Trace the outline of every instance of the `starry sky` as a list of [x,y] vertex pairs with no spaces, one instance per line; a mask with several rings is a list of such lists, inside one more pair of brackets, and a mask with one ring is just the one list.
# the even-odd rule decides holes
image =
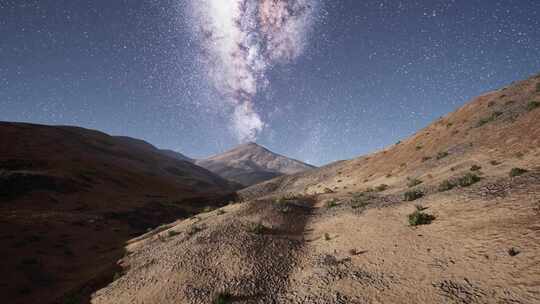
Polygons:
[[0,0],[0,120],[79,126],[143,139],[161,148],[173,149],[192,157],[200,158],[219,153],[244,141],[253,140],[279,153],[317,165],[365,154],[394,143],[462,105],[475,96],[540,72],[540,0],[426,0],[420,1],[294,0],[294,7],[274,7],[269,0],[247,0],[254,5],[239,9],[222,4],[243,1],[231,0],[219,3],[211,0]]

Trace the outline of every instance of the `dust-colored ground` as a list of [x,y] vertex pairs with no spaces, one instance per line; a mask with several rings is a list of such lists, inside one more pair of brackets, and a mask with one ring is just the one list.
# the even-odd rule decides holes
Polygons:
[[[92,296],[92,303],[211,303],[221,295],[222,303],[540,303],[540,75],[479,97],[456,111],[440,119],[406,140],[376,153],[301,173],[277,178],[239,191],[245,202],[162,227],[130,242],[127,255],[122,260],[124,275]],[[408,219],[415,212],[426,220],[420,225]],[[254,223],[261,223],[260,229],[253,229]]]
[[[92,303],[211,303],[217,292],[225,292],[232,295],[231,303],[540,303],[540,169],[514,178],[488,178],[473,186],[427,196],[414,202],[388,204],[376,199],[359,209],[349,200],[339,200],[330,208],[324,199],[315,203],[311,198],[294,198],[284,202],[258,201],[233,205],[166,226],[132,241],[127,248],[129,253],[121,262],[127,273],[94,295]],[[423,212],[436,216],[431,224],[411,227],[406,217],[416,209],[416,204],[426,208]],[[253,225],[259,223],[265,227],[259,235],[253,231]],[[515,256],[508,253],[513,247]],[[502,189],[495,192],[486,189]]]

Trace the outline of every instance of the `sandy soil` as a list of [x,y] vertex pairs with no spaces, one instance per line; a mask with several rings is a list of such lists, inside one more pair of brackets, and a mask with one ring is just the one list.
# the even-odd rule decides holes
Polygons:
[[[120,262],[126,269],[125,275],[94,295],[92,303],[210,303],[217,292],[231,293],[234,303],[540,303],[540,221],[540,169],[515,178],[490,178],[472,186],[426,196],[413,202],[386,204],[376,199],[361,208],[352,208],[350,200],[338,200],[335,207],[327,207],[328,196],[314,202],[306,198],[293,199],[285,203],[261,201],[238,204],[169,225],[132,241],[127,248],[130,253]],[[411,227],[406,218],[418,205],[424,206],[425,212],[436,216],[431,224]],[[260,234],[251,232],[252,223],[261,223],[268,229]],[[508,254],[512,247],[517,255]]]

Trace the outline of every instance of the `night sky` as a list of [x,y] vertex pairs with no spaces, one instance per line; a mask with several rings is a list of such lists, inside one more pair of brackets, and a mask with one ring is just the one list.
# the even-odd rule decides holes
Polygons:
[[192,157],[204,157],[221,152],[244,141],[254,140],[276,152],[318,165],[371,152],[404,138],[480,94],[540,72],[540,0],[426,0],[422,1],[296,0],[281,7],[272,6],[273,0],[248,0],[241,9],[226,7],[240,0],[34,0],[0,0],[0,120],[79,126],[143,139],[161,148],[173,149]]

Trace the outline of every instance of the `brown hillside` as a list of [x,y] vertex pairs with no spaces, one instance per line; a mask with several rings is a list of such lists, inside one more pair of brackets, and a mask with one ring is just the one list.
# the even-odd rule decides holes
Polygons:
[[159,225],[199,211],[208,204],[222,202],[225,196],[233,191],[228,182],[206,170],[191,163],[166,156],[153,146],[143,141],[122,137],[113,137],[100,132],[72,127],[57,127],[18,123],[0,122],[0,236],[2,240],[0,270],[4,274],[0,280],[0,293],[4,303],[63,303],[66,294],[76,294],[80,301],[95,287],[111,279],[114,272],[115,261],[122,256],[124,241]]
[[[540,107],[535,107],[540,100],[540,93],[537,89],[540,75],[530,79],[518,82],[505,88],[485,94],[473,100],[456,111],[445,116],[403,141],[385,149],[366,156],[336,163],[311,171],[290,176],[285,176],[242,190],[241,194],[248,198],[283,192],[315,194],[332,191],[347,194],[360,191],[383,184],[389,185],[389,193],[403,190],[408,182],[407,178],[417,178],[428,184],[435,184],[466,171],[474,164],[482,166],[496,174],[505,174],[514,165],[527,167],[537,163],[540,140]],[[500,165],[491,165],[491,161],[500,162]]]

